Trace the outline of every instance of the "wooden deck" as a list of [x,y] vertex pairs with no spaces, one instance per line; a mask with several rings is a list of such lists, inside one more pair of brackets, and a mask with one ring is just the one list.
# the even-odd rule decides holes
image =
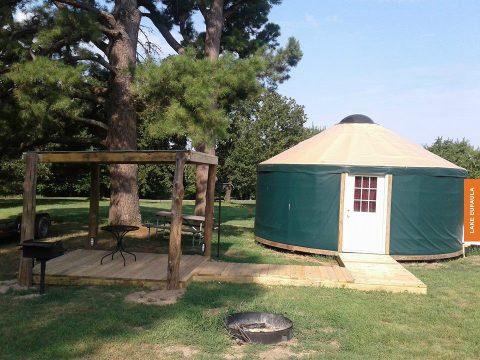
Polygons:
[[[156,288],[161,288],[166,285],[168,256],[166,254],[144,253],[136,252],[137,260],[136,262],[130,254],[125,254],[126,260],[126,266],[124,266],[122,257],[117,252],[112,262],[110,257],[105,258],[101,266],[100,260],[108,251],[79,249],[58,257],[47,262],[46,271],[46,283],[60,285],[104,285],[119,284],[138,285]],[[191,279],[195,270],[199,266],[208,260],[204,257],[199,255],[182,255],[180,269],[180,286],[185,287]],[[33,268],[34,282],[38,283],[40,268],[39,264]]]
[[205,263],[199,267],[194,276],[194,281],[215,281],[239,283],[254,283],[268,285],[312,286],[343,288],[348,283],[353,282],[353,278],[347,269],[339,266],[312,266],[290,265],[257,264],[239,263],[232,263],[211,261]]
[[353,283],[349,283],[347,287],[353,289],[371,291],[406,292],[420,294],[427,294],[427,287],[422,281],[417,278],[389,255],[361,254],[344,253],[338,255],[338,259],[339,263],[349,270],[354,279]]
[[[203,282],[214,281],[237,283],[254,283],[268,285],[311,286],[319,287],[342,288],[371,291],[407,292],[411,293],[426,294],[427,286],[392,258],[386,255],[348,254],[340,254],[338,261],[342,265],[314,266],[259,264],[236,263],[208,261],[206,257],[198,255],[185,255],[181,256],[180,275],[181,287],[186,287],[191,280]],[[141,253],[137,252],[137,262],[131,255],[125,254],[127,262],[123,267],[123,259],[118,253],[112,262],[109,257],[100,265],[100,260],[108,251],[79,249],[47,262],[46,271],[46,283],[60,285],[103,285],[118,284],[139,285],[154,288],[162,288],[166,286],[167,268],[167,254]],[[35,283],[39,281],[39,264],[33,270]]]

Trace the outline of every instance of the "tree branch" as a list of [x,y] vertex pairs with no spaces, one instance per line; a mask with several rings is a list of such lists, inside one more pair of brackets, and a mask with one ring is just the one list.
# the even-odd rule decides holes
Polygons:
[[[70,115],[60,111],[55,111],[55,114],[62,118],[67,119],[78,122],[85,123],[85,124],[101,128],[108,131],[109,128],[108,125],[100,121],[92,119],[86,118],[80,116],[76,116]],[[62,127],[65,127],[65,124],[63,122]]]
[[118,29],[112,29],[102,26],[101,25],[100,29],[104,34],[110,37],[116,38],[121,36],[122,34],[122,32]]
[[109,55],[107,54],[108,50],[108,44],[105,42],[100,40],[96,41],[95,40],[91,40],[92,43],[100,50],[106,55]]
[[70,119],[75,121],[84,123],[90,125],[94,126],[99,127],[108,131],[109,127],[104,123],[100,121],[92,119],[74,116],[66,116]]
[[73,0],[54,0],[54,2],[58,3],[62,3],[80,9],[91,12],[95,14],[107,22],[110,26],[115,27],[117,26],[116,21],[113,15],[105,11],[101,10],[98,9],[88,3],[84,2],[80,0],[79,1]]
[[151,0],[138,0],[138,5],[146,8],[150,13],[142,13],[142,15],[148,17],[159,31],[165,39],[170,46],[179,54],[184,54],[185,50],[181,44],[173,37],[168,28],[162,21],[162,17],[161,14]]
[[160,55],[161,53],[161,48],[151,41],[150,42],[149,36],[145,30],[143,29],[145,28],[149,31],[153,30],[149,27],[140,25],[139,32],[142,34],[146,41],[146,43],[144,43],[140,40],[140,36],[138,42],[143,49],[147,56],[151,57],[155,55]]
[[88,55],[87,55],[72,57],[68,58],[74,61],[80,61],[82,60],[87,61],[91,61],[96,62],[115,74],[117,73],[115,68],[106,61],[103,57],[98,54],[93,55],[94,54]]

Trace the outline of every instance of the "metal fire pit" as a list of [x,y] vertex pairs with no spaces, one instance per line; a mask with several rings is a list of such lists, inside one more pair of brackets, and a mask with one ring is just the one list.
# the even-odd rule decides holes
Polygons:
[[293,333],[293,324],[291,320],[279,314],[255,312],[245,312],[243,313],[238,313],[228,316],[226,320],[226,326],[230,334],[234,337],[244,342],[251,342],[267,344],[271,344],[291,340]]

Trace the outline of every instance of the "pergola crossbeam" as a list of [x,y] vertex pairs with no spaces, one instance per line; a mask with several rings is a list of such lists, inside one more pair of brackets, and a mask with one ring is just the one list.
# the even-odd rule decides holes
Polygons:
[[213,155],[201,153],[193,151],[157,151],[153,150],[143,151],[122,151],[66,151],[44,152],[37,152],[39,163],[87,163],[110,164],[143,164],[166,163],[175,163],[177,153],[184,153],[186,164],[203,164],[214,165],[218,164],[218,158]]

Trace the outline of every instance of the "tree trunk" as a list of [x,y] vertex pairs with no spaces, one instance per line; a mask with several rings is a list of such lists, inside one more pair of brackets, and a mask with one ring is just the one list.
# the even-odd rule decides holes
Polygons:
[[[210,7],[205,14],[206,31],[205,46],[205,56],[212,61],[216,61],[218,59],[220,51],[220,44],[224,21],[224,16],[223,12],[224,8],[224,0],[213,0]],[[204,165],[199,165],[196,169],[196,187],[195,210],[195,215],[205,216],[206,193],[208,174],[208,166]],[[201,144],[195,147],[197,151],[215,155],[214,147],[210,147],[205,144]]]
[[[35,231],[36,198],[37,175],[38,167],[38,155],[35,153],[27,153],[25,159],[25,177],[23,187],[23,209],[20,233],[20,242],[23,243],[24,241],[34,239]],[[20,263],[18,275],[18,283],[22,286],[32,286],[32,259],[28,258],[24,258],[22,253],[20,257]]]
[[232,183],[227,183],[225,186],[225,193],[224,200],[226,203],[230,203],[231,201],[231,195],[233,187]]
[[224,5],[224,0],[213,0],[205,18],[206,27],[205,50],[205,54],[207,58],[213,61],[217,60],[219,56],[220,50],[220,44],[222,32],[223,31],[224,19],[223,9]]
[[[196,186],[195,209],[195,215],[201,216],[205,216],[206,196],[208,175],[209,165],[197,165],[196,170]],[[214,148],[210,147],[205,144],[201,144],[194,149],[200,152],[215,155],[215,151]]]
[[[116,71],[111,75],[107,111],[109,122],[109,130],[107,138],[107,142],[109,150],[137,150],[137,116],[133,96],[131,92],[133,77],[132,71],[136,63],[136,49],[141,15],[138,9],[136,0],[116,0],[113,14],[121,30],[121,35],[112,40],[111,50],[109,54],[109,61]],[[139,203],[137,177],[138,168],[137,164],[115,164],[110,167],[111,190],[109,220],[109,224],[132,224],[136,225],[141,223]]]

